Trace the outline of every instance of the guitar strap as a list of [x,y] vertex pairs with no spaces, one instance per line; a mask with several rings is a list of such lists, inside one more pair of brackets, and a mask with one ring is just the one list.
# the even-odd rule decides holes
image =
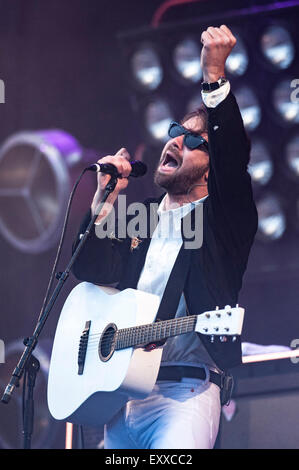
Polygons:
[[184,289],[185,284],[188,274],[190,266],[191,258],[191,249],[185,249],[183,244],[180,250],[173,268],[170,275],[163,295],[160,304],[157,314],[156,319],[160,321],[167,320],[171,318],[174,318],[179,304],[180,299]]
[[[184,290],[186,280],[190,269],[191,261],[191,254],[192,252],[194,257],[194,250],[189,248],[190,247],[186,244],[191,242],[193,237],[195,237],[196,223],[197,220],[203,220],[199,218],[203,208],[202,204],[199,204],[188,214],[181,219],[181,233],[183,242],[175,263],[170,275],[156,316],[157,320],[167,320],[171,318],[174,318],[180,301],[181,296]],[[188,239],[185,235],[184,226],[185,221],[188,220],[187,224],[190,223],[192,237]]]

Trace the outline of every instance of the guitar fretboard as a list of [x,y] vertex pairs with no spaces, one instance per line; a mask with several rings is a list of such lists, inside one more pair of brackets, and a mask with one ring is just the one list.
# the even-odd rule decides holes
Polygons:
[[191,315],[193,316],[182,317],[140,326],[122,329],[118,330],[115,349],[117,350],[135,346],[142,345],[163,340],[167,338],[194,331],[197,320],[197,315]]

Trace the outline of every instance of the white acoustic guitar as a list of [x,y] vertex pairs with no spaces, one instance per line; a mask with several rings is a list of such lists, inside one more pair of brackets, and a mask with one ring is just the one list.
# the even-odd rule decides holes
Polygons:
[[227,306],[223,309],[163,321],[155,322],[160,300],[158,296],[133,289],[127,289],[121,292],[112,288],[103,288],[87,282],[83,282],[77,285],[68,296],[61,313],[58,323],[53,346],[48,382],[48,404],[50,412],[55,419],[64,420],[75,423],[102,426],[110,420],[129,399],[145,398],[153,390],[159,370],[163,347],[144,347],[170,337],[194,331],[209,335],[235,336],[241,334],[244,314],[244,308]]

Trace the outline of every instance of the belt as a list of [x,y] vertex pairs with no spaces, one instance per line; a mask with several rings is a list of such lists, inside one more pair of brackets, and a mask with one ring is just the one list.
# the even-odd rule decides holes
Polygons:
[[[207,379],[206,378],[206,372],[204,368],[188,366],[185,367],[181,366],[162,366],[159,371],[157,381],[180,381],[184,378],[195,378],[203,380]],[[223,385],[223,375],[211,370],[209,372],[210,376],[209,381],[217,385],[221,389]]]

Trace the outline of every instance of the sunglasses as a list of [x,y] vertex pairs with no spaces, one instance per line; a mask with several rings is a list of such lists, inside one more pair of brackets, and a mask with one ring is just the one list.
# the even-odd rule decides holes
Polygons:
[[172,120],[169,126],[168,133],[169,137],[174,138],[179,136],[184,135],[184,144],[188,149],[193,150],[202,146],[204,147],[207,152],[208,150],[208,142],[201,136],[185,129],[183,126],[176,122]]

